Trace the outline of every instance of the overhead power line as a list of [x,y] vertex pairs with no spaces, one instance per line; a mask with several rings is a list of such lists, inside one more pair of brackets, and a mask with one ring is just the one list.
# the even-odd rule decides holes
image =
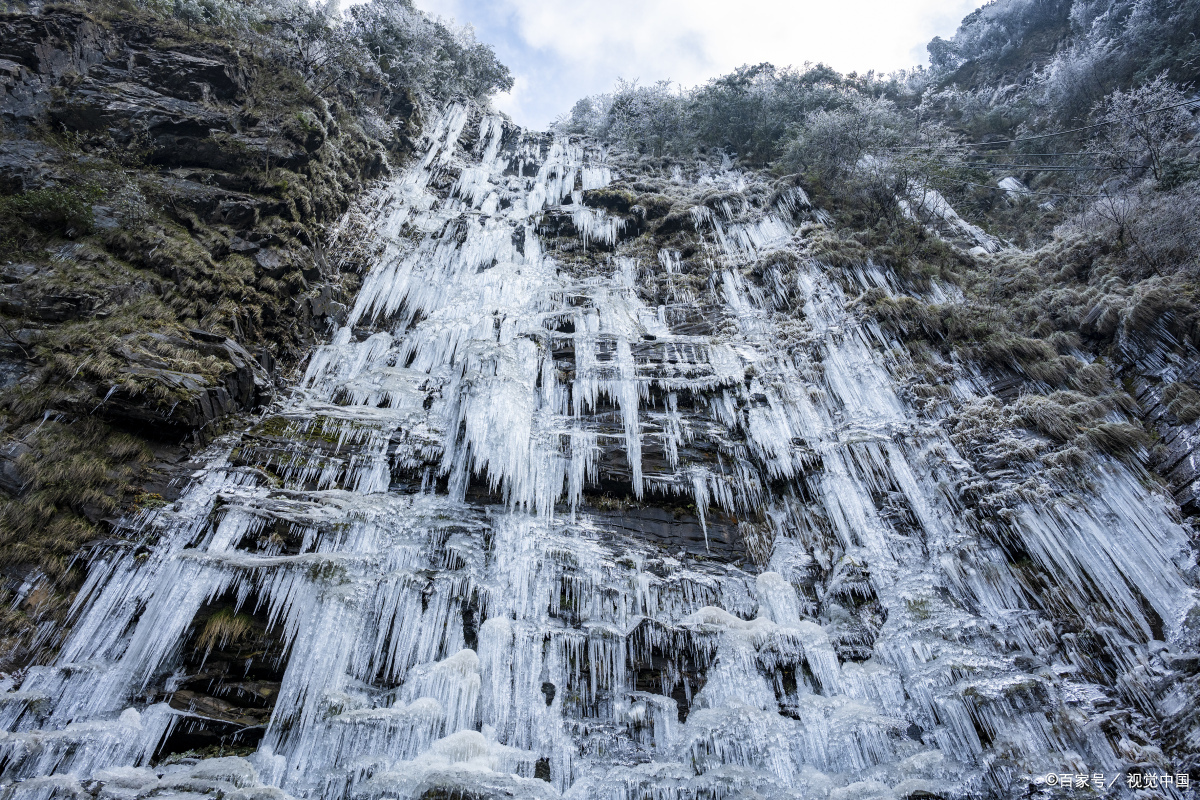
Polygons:
[[989,142],[977,142],[957,143],[935,146],[916,146],[890,148],[894,150],[914,150],[944,148],[989,147],[1008,146],[1022,142],[1035,141],[1094,129],[1164,111],[1200,104],[1200,98],[1186,101],[1108,120],[1091,125],[1009,140],[1001,140]]
[[[1077,157],[1089,156],[1094,157],[1098,154],[1090,151],[1078,151],[1074,152],[1042,153],[1027,153],[1023,152],[1018,154],[1023,156],[1032,157]],[[1114,150],[1111,152],[1139,152],[1134,149],[1125,149],[1123,150]]]
[[1113,195],[1103,194],[1080,194],[1061,192],[1049,192],[1037,191],[1026,189],[1016,189],[1012,190],[987,184],[949,179],[941,179],[942,181],[961,185],[972,186],[1021,195],[1033,195],[1059,197],[1086,198],[1096,199],[1113,197]]
[[1046,172],[1063,171],[1123,171],[1125,167],[1105,166],[1077,166],[1055,165],[1021,164],[997,164],[980,163],[976,164],[962,164],[965,169],[984,169],[993,168],[1033,170]]
[[[1115,166],[1092,166],[1049,164],[1026,164],[978,162],[972,163],[964,162],[960,164],[944,165],[966,169],[982,169],[1028,170],[1042,172],[1067,171],[1123,171],[1127,167]],[[931,159],[929,163],[938,163]]]
[[989,146],[993,144],[1002,144],[1009,145],[1029,141],[1033,141],[1095,129],[1120,122],[1138,118],[1151,114],[1188,106],[1193,106],[1200,103],[1200,99],[1192,99],[1184,102],[1149,110],[1086,126],[1034,136],[1017,138],[1007,142],[1000,142],[983,144],[979,146]]

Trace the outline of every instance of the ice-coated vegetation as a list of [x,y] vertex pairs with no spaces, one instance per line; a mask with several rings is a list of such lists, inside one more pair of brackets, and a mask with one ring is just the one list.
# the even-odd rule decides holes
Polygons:
[[[1194,639],[1193,551],[1166,498],[1122,462],[1102,455],[1075,466],[1070,488],[1015,458],[1005,474],[981,474],[975,437],[1009,428],[987,422],[988,394],[975,366],[950,364],[957,428],[910,399],[896,379],[915,364],[874,321],[856,314],[853,293],[898,299],[896,274],[873,264],[838,268],[819,257],[830,217],[800,188],[713,159],[648,172],[633,158],[576,138],[528,133],[460,104],[430,124],[423,156],[344,223],[340,238],[368,237],[375,255],[346,323],[313,355],[293,394],[251,430],[217,441],[180,501],[127,522],[147,547],[100,550],[76,602],[77,622],[56,663],[34,667],[0,696],[2,780],[12,800],[74,796],[99,789],[105,797],[492,798],[794,798],[1005,797],[1044,787],[1046,773],[1173,769],[1143,730],[1163,712],[1161,685]],[[265,697],[270,717],[249,725],[218,698]],[[213,748],[181,753],[207,730]]]
[[455,95],[484,102],[493,92],[511,89],[512,79],[507,68],[498,62],[490,46],[476,41],[470,27],[461,28],[429,18],[408,0],[373,0],[348,7],[342,14],[338,2],[312,3],[301,0],[255,0],[251,3],[226,0],[136,0],[136,4],[156,13],[172,16],[190,26],[223,28],[248,43],[272,51],[276,58],[299,69],[316,95],[326,95],[334,86],[360,94],[359,101],[369,105],[372,100],[395,104],[438,104]]

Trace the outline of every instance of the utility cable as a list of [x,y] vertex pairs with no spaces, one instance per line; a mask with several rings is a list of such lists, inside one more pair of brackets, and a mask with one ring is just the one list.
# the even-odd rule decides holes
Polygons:
[[1059,192],[1046,192],[1030,190],[1026,189],[1022,190],[1010,190],[988,184],[983,184],[972,182],[949,179],[939,179],[946,182],[969,186],[973,186],[990,189],[996,191],[1010,192],[1019,195],[1034,195],[1060,197],[1087,198],[1096,199],[1109,198],[1113,198],[1115,195],[1105,194],[1078,194]]
[[[987,142],[955,143],[944,147],[984,147],[1007,146],[1022,142],[1042,140],[1048,138],[1095,129],[1120,122],[1168,110],[1200,104],[1200,97],[1180,103],[1153,109],[1105,121],[1091,125],[1031,136],[999,141]],[[916,150],[923,149],[922,145],[893,149],[897,150]]]
[[980,169],[997,168],[1051,172],[1058,171],[1123,171],[1126,167],[1100,166],[1092,167],[1080,166],[1054,165],[1020,164],[1003,163],[999,164],[979,163],[965,163],[957,166],[967,169]]

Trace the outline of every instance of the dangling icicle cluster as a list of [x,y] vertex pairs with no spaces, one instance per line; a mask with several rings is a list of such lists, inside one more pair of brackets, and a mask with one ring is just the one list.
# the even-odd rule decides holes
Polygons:
[[[314,353],[292,399],[255,430],[216,443],[207,466],[180,501],[143,524],[150,555],[116,550],[93,564],[72,635],[54,665],[38,666],[1,698],[3,779],[12,798],[53,798],[102,784],[109,797],[260,791],[306,798],[534,797],[645,798],[1004,796],[1036,775],[1082,766],[1117,771],[1125,758],[1100,726],[1119,689],[1076,680],[1069,666],[1040,658],[1056,634],[1042,606],[997,547],[964,522],[953,484],[971,472],[942,430],[917,417],[898,396],[878,336],[849,313],[841,285],[807,255],[795,219],[812,207],[794,186],[764,209],[738,198],[749,178],[726,169],[673,176],[726,192],[688,214],[709,278],[702,303],[679,249],[626,246],[640,222],[584,205],[585,193],[607,186],[619,172],[605,152],[521,132],[501,119],[454,107],[435,123],[424,158],[375,197],[374,233],[381,249],[345,326]],[[1098,464],[1091,496],[1015,508],[1008,526],[1035,564],[1059,571],[1054,601],[1092,619],[1131,676],[1146,661],[1150,636],[1175,637],[1194,600],[1182,570],[1188,541],[1160,502],[1118,463]],[[265,730],[244,724],[233,737],[261,737],[252,756],[151,762],[165,742],[220,716],[180,697],[206,667],[190,655],[203,625],[230,641],[252,628],[265,644],[245,659],[282,674],[267,694],[239,676],[221,678],[273,703]],[[548,213],[567,219],[594,269],[564,269],[537,230]],[[647,269],[662,275],[667,295],[649,301],[638,283]],[[858,278],[887,291],[886,275],[864,270]],[[468,125],[478,126],[471,151],[458,146]]]

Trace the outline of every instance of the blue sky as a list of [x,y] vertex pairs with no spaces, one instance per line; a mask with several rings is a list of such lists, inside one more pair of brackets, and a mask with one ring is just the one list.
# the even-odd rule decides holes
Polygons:
[[791,0],[750,0],[714,2],[692,0],[415,0],[416,5],[430,14],[473,26],[478,39],[493,45],[501,61],[510,67],[515,77],[514,91],[498,98],[496,105],[526,127],[543,128],[584,96],[610,90],[618,78],[650,83],[667,78],[688,87],[747,63],[767,61],[782,66],[822,61],[843,72],[874,70],[888,72],[926,62],[925,44],[935,35],[950,36],[962,18],[983,0]]

